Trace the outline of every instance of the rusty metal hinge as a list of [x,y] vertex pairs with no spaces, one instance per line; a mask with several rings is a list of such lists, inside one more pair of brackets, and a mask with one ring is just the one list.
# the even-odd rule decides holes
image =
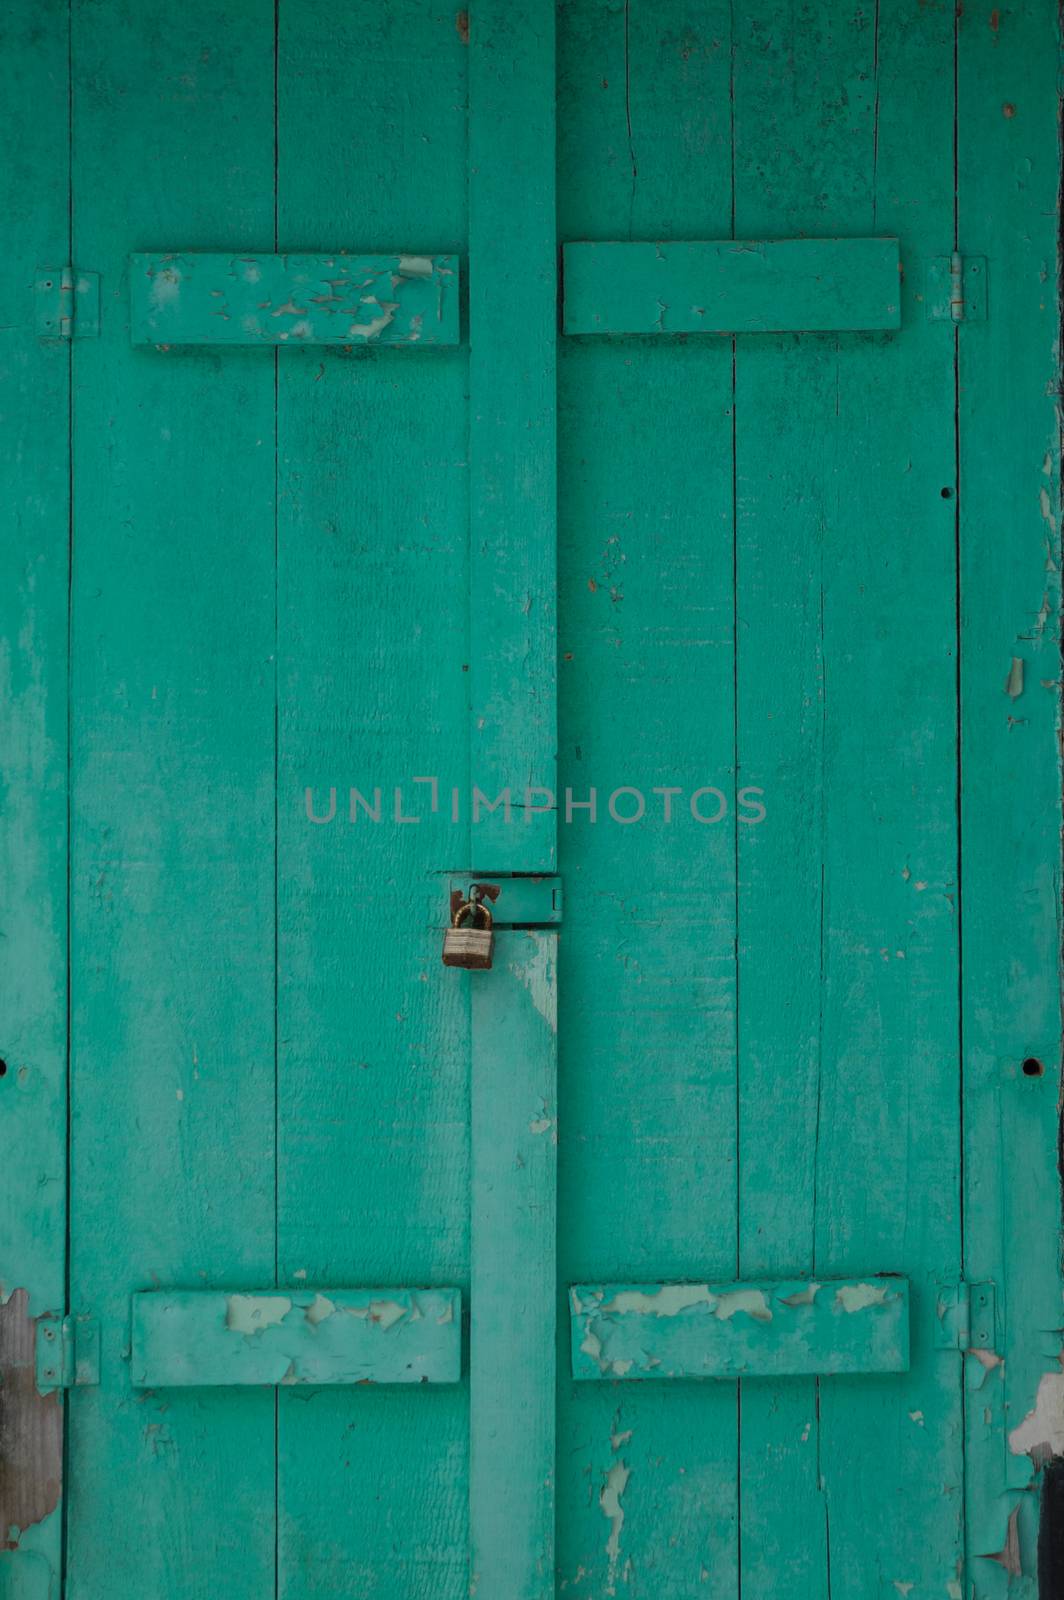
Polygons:
[[99,274],[79,271],[69,265],[58,268],[44,267],[37,270],[35,282],[36,312],[36,331],[40,338],[64,340],[74,338],[98,337],[100,320]]
[[928,320],[947,320],[955,323],[986,321],[988,314],[988,275],[986,257],[967,257],[955,251],[950,256],[935,258],[927,262],[925,277],[925,312]]
[[962,1280],[940,1283],[936,1286],[935,1325],[934,1347],[941,1349],[972,1350],[991,1350],[995,1349],[996,1317],[995,1286],[992,1282],[971,1283]]
[[37,1320],[35,1359],[37,1388],[42,1392],[73,1387],[92,1386],[99,1384],[100,1335],[98,1322],[93,1318],[82,1316],[64,1316],[60,1313],[46,1313]]

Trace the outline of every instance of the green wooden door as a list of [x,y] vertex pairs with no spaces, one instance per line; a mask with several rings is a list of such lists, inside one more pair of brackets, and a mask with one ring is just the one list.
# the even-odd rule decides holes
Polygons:
[[[0,24],[9,93],[2,126],[3,809],[0,968],[0,1596],[2,1600],[549,1599],[764,1600],[998,1600],[1059,1592],[1039,1502],[1064,1450],[1059,1283],[1057,24],[1048,0],[1004,6],[726,0],[482,0],[466,12],[424,3],[13,1]],[[451,905],[476,882],[494,899],[494,967],[468,976],[440,964]]]

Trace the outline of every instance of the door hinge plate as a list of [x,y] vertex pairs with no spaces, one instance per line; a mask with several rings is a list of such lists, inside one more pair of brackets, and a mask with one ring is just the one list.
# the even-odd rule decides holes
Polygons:
[[965,1350],[994,1350],[996,1338],[996,1316],[995,1287],[991,1282],[973,1283],[953,1281],[939,1283],[936,1287],[935,1326],[935,1348]]
[[982,322],[988,318],[988,275],[986,257],[967,257],[955,252],[951,255],[927,261],[925,277],[925,305],[927,320],[961,322]]
[[35,281],[36,313],[36,330],[39,337],[52,339],[99,337],[99,274],[83,272],[68,266],[60,268],[38,268]]
[[98,1320],[84,1316],[64,1316],[59,1313],[43,1314],[37,1322],[35,1361],[37,1387],[41,1392],[74,1387],[93,1386],[99,1384],[99,1364],[100,1338]]

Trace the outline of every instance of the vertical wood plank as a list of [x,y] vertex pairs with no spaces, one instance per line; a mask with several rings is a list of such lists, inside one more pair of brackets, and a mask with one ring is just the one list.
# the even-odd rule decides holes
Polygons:
[[557,839],[553,798],[556,785],[556,379],[557,265],[555,205],[554,13],[547,0],[485,0],[470,17],[469,246],[471,574],[470,779],[491,797],[511,786],[515,810],[512,822],[500,810],[484,814],[473,837],[477,871],[554,871]]
[[472,1269],[471,1310],[470,1593],[482,1600],[554,1600],[556,1221],[557,1108],[556,1050],[557,1030],[556,931],[500,931],[492,972],[472,977]]
[[[492,797],[508,785],[527,789],[509,820],[499,809],[472,830],[476,870],[553,871],[556,861],[556,442],[556,286],[554,8],[543,0],[485,0],[470,13],[469,251],[470,391],[470,780]],[[556,1258],[555,933],[500,935],[494,971],[472,976],[472,1046],[470,1590],[482,1600],[544,1600],[554,1592]]]
[[34,287],[36,268],[69,262],[69,29],[67,9],[60,6],[44,24],[34,0],[20,0],[6,8],[0,27],[6,86],[0,122],[0,209],[5,219],[5,246],[0,263],[0,421],[6,445],[0,455],[0,766],[3,825],[0,835],[0,1072],[0,1218],[0,1369],[0,1595],[41,1600],[58,1593],[61,1558],[62,1397],[37,1394],[33,1360],[34,1317],[65,1307],[67,1019],[67,609],[69,561],[69,345],[36,337]]
[[74,345],[72,1064],[71,1303],[100,1320],[102,1383],[70,1394],[69,1564],[73,1594],[124,1600],[270,1592],[274,1583],[274,1400],[268,1391],[133,1393],[129,1373],[130,1292],[155,1287],[257,1286],[272,1276],[274,1237],[274,827],[274,394],[272,364],[257,351],[168,352],[130,346],[127,256],[138,249],[270,248],[273,229],[273,8],[271,0],[246,0],[234,11],[196,0],[170,12],[111,0],[74,0],[74,257],[101,274],[101,336]]
[[967,1356],[968,1593],[983,1600],[1035,1596],[1039,1465],[1062,1446],[1045,1422],[1060,1393],[1061,1303],[1057,1132],[1060,1083],[1060,529],[1057,197],[1060,159],[1057,120],[1059,37],[1055,7],[1028,0],[999,9],[981,0],[961,16],[958,55],[959,248],[988,260],[989,316],[959,329],[962,772],[962,876],[966,1257],[968,1278],[995,1285],[996,1315],[986,1350]]
[[[911,1368],[903,1385],[873,1380],[860,1395],[841,1384],[821,1385],[821,1469],[828,1481],[829,1553],[834,1600],[864,1600],[872,1573],[885,1595],[910,1582],[912,1596],[946,1593],[962,1578],[963,1403],[956,1354],[935,1348],[936,1306],[941,1282],[956,1279],[961,1268],[956,679],[955,397],[951,330],[926,318],[922,264],[950,238],[954,197],[952,84],[955,14],[902,0],[882,0],[869,93],[874,99],[869,175],[872,228],[900,236],[904,268],[901,333],[868,343],[840,366],[839,411],[848,428],[825,551],[826,702],[827,706],[823,1069],[817,1175],[816,1270],[876,1270],[906,1273],[912,1284]],[[888,1442],[873,1478],[860,1472],[869,1435]],[[855,27],[868,15],[854,7]]]
[[[281,1285],[459,1284],[469,1302],[469,1049],[467,985],[440,963],[441,869],[468,864],[468,821],[450,822],[449,787],[466,781],[468,682],[468,350],[286,350],[278,353],[279,1045],[278,1277]],[[282,0],[279,11],[278,248],[413,253],[464,252],[466,237],[466,111],[468,50],[452,9],[417,0],[356,1],[338,11],[328,0]],[[468,1592],[468,1386],[278,1393],[279,1595],[295,1600],[391,1590],[405,1600],[463,1600]],[[381,821],[349,812],[349,788],[383,792]],[[330,786],[339,790],[334,823],[315,827],[305,815],[307,785],[326,812]],[[412,784],[415,775],[439,778],[440,811],[432,813],[430,786]],[[395,787],[402,789],[401,814],[421,821],[396,822]]]
[[[788,5],[751,7],[736,59],[736,232],[899,234],[905,268],[902,331],[896,336],[737,341],[739,783],[763,783],[769,815],[763,827],[740,828],[741,1273],[903,1271],[914,1278],[912,1370],[904,1379],[742,1386],[743,1597],[775,1594],[781,1569],[803,1597],[949,1593],[959,1577],[961,1459],[958,1357],[931,1348],[936,1280],[959,1273],[955,764],[952,335],[924,318],[922,262],[952,241],[952,13],[886,0],[879,8],[834,7],[810,26]],[[889,1442],[872,1475],[858,1469],[870,1435]]]
[[[733,681],[732,352],[730,340],[563,339],[559,367],[560,790],[584,805],[596,787],[598,815],[574,809],[559,831],[566,909],[560,947],[559,1282],[733,1279],[736,1243],[735,864],[731,806],[734,716]],[[559,229],[562,239],[722,238],[731,231],[730,7],[679,0],[566,0],[559,12]],[[591,1597],[647,1592],[662,1600],[733,1600],[738,1590],[736,1385],[732,1384],[574,1384],[566,1349],[559,1388],[559,1590]],[[728,794],[728,814],[716,823],[697,823],[690,811],[691,795],[709,784]],[[641,791],[647,814],[627,827],[610,818],[609,797],[621,785]],[[676,787],[669,816],[657,787]],[[634,797],[621,795],[615,809],[630,816]],[[704,794],[702,812],[712,818],[718,804]]]

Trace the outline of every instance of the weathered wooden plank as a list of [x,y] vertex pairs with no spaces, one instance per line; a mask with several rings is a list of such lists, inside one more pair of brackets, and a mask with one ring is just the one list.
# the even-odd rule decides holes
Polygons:
[[[735,851],[731,822],[702,827],[691,819],[688,798],[701,785],[719,783],[730,793],[733,741],[732,352],[729,341],[645,339],[630,344],[573,338],[559,350],[559,777],[565,921],[559,947],[562,1066],[560,1075],[559,1272],[562,1283],[736,1277]],[[569,239],[724,237],[730,225],[730,8],[726,0],[657,0],[652,6],[566,0],[559,10],[559,233]],[[572,1381],[563,1326],[558,1449],[558,1574],[565,1595],[652,1592],[657,1600],[735,1600],[739,1585],[737,1410],[734,1384],[597,1384]],[[641,789],[648,811],[638,826],[620,827],[609,818],[608,797],[621,784]],[[565,809],[565,791],[585,803],[596,786],[599,813]],[[669,823],[658,787],[677,786]]]
[[556,864],[556,366],[557,276],[555,201],[554,21],[542,0],[484,0],[470,33],[469,235],[471,579],[470,776],[492,798],[509,787],[515,810],[509,820],[502,809],[484,813],[474,833],[474,868],[487,871],[552,872]]
[[673,1378],[771,1377],[907,1371],[909,1363],[909,1287],[904,1278],[816,1282],[808,1280],[714,1284],[577,1285],[569,1289],[573,1377],[583,1380],[660,1380]]
[[457,257],[409,253],[388,256],[220,254],[135,254],[129,259],[132,342],[161,345],[390,344],[454,345],[459,341],[459,269]]
[[[492,811],[471,831],[472,866],[481,871],[552,872],[556,862],[556,406],[555,9],[536,0],[486,0],[471,12],[469,84],[470,434],[471,513],[469,769],[472,781],[491,796],[512,785],[516,812]],[[556,931],[500,933],[492,972],[471,977],[471,1094],[470,1591],[485,1600],[547,1600],[555,1593],[556,1275]]]
[[458,1382],[461,1371],[461,1295],[459,1290],[364,1289],[319,1291],[302,1289],[285,1294],[266,1291],[143,1292],[132,1296],[132,1381],[135,1387],[246,1385],[336,1385]]
[[1058,134],[1059,32],[1054,7],[1032,0],[998,9],[982,0],[964,10],[958,38],[959,249],[988,260],[988,320],[958,329],[960,430],[959,493],[962,772],[960,913],[963,933],[963,1069],[967,1275],[995,1287],[996,1315],[986,1346],[966,1356],[967,1593],[979,1600],[1032,1600],[1038,1592],[1036,1552],[1040,1467],[1064,1453],[1062,1430],[1059,1127],[1060,1061],[1060,576]]
[[34,1319],[63,1307],[65,1291],[67,1026],[67,596],[69,577],[69,344],[38,339],[33,299],[37,267],[69,260],[69,32],[65,10],[43,23],[35,0],[14,0],[0,21],[6,85],[0,117],[0,204],[6,242],[0,257],[0,423],[5,441],[0,460],[0,854],[0,1113],[3,1137],[0,1182],[0,1595],[41,1600],[60,1591],[63,1399],[38,1394],[34,1382]]
[[256,353],[192,351],[172,362],[130,345],[127,272],[130,247],[145,239],[254,249],[273,236],[273,7],[268,0],[243,0],[237,26],[207,0],[193,0],[172,12],[106,0],[73,7],[75,261],[101,276],[101,337],[74,341],[75,476],[73,602],[72,1117],[71,1307],[101,1323],[101,1386],[70,1391],[68,1568],[73,1592],[119,1600],[202,1600],[221,1591],[272,1593],[274,1577],[274,1394],[262,1390],[134,1392],[129,1377],[129,1296],[148,1285],[255,1287],[272,1279],[274,1251],[274,683],[274,372]]
[[[905,1379],[742,1385],[743,1600],[770,1600],[782,1572],[802,1600],[893,1594],[948,1594],[958,1578],[962,1457],[957,1356],[930,1347],[935,1277],[959,1274],[956,924],[950,900],[956,863],[952,507],[953,420],[952,338],[925,318],[923,264],[952,243],[952,11],[885,0],[875,12],[839,5],[800,19],[790,4],[761,4],[745,13],[736,45],[736,230],[744,234],[897,233],[906,270],[898,335],[736,341],[739,633],[739,782],[765,785],[766,825],[739,829],[741,1275],[857,1273],[870,1262],[910,1277],[913,1300],[912,1366]],[[869,1475],[864,1452],[871,1435],[891,1442]]]
[[762,333],[896,328],[900,320],[900,264],[897,238],[800,238],[767,240],[571,243],[564,246],[564,333],[569,334],[621,334]]
[[556,931],[506,930],[497,935],[493,970],[471,976],[472,1053],[471,1320],[470,1351],[471,1450],[470,1455],[471,1591],[479,1595],[544,1600],[553,1596],[555,1406],[557,1089]]
[[[468,347],[432,350],[417,345],[404,351],[322,349],[278,353],[279,1045],[278,1282],[282,1289],[360,1283],[446,1283],[469,1289],[469,1001],[464,981],[441,966],[438,915],[447,908],[447,869],[468,863],[468,823],[449,821],[447,786],[467,779],[469,514]],[[416,0],[334,7],[325,0],[284,0],[278,11],[278,248],[328,252],[340,237],[373,248],[426,239],[452,257],[467,246],[467,48],[451,11]],[[278,1399],[279,1593],[286,1600],[327,1600],[389,1589],[406,1600],[468,1600],[468,1386],[456,1385],[312,1392],[281,1387]],[[350,828],[343,799],[335,827],[310,826],[302,804],[305,785],[384,785],[383,820]],[[419,825],[397,822],[393,798],[399,784],[423,816]],[[438,776],[442,811],[431,814],[428,787],[410,793],[412,775]]]

